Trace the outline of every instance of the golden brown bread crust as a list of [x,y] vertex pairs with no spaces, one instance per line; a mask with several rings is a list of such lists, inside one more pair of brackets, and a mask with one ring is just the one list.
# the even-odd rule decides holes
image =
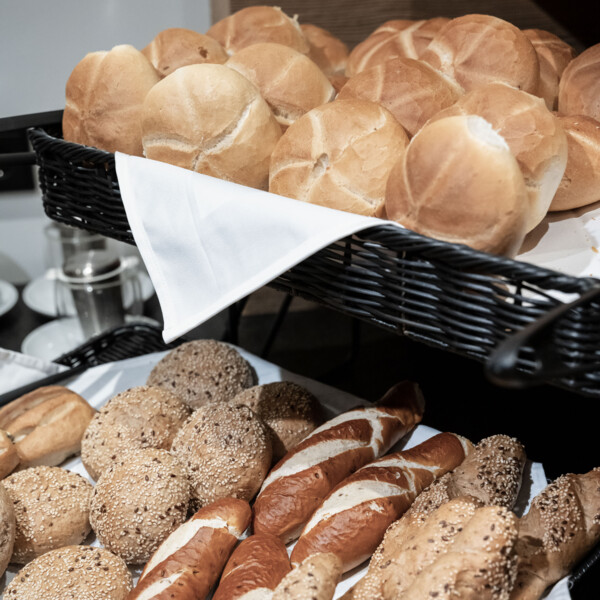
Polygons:
[[565,172],[550,206],[549,211],[569,210],[588,205],[600,200],[600,121],[582,115],[568,116],[559,115],[558,119],[566,134],[568,146],[568,158]]
[[341,414],[318,428],[276,464],[267,477],[255,502],[253,526],[256,533],[270,533],[277,536],[285,543],[298,537],[304,525],[325,497],[339,482],[362,466],[385,453],[392,445],[411,430],[422,418],[424,403],[418,387],[410,382],[404,382],[393,387],[382,399],[383,404],[373,407],[361,408]]
[[181,67],[154,86],[145,98],[141,119],[145,157],[150,158],[251,187],[266,189],[270,156],[282,132],[271,110],[254,85],[234,70],[218,64],[197,64]]
[[304,54],[308,54],[310,47],[301,30],[296,18],[289,18],[279,7],[265,6],[252,6],[240,10],[215,23],[206,33],[218,41],[226,50],[229,55],[233,55],[243,48],[261,42],[271,42],[286,45]]
[[466,244],[475,249],[498,254],[515,255],[524,238],[529,217],[526,186],[517,162],[506,143],[485,120],[477,116],[455,116],[438,120],[423,127],[412,140],[405,153],[392,168],[387,183],[385,205],[387,217],[419,233],[449,242]]
[[559,88],[558,109],[561,114],[568,115],[584,115],[600,121],[600,43],[587,49],[571,61],[565,69],[560,80]]
[[2,483],[0,483],[0,578],[2,577],[11,558],[15,539],[16,529],[15,515],[13,502]]
[[538,57],[540,68],[540,80],[538,90],[536,94],[543,98],[549,110],[556,110],[558,102],[559,81],[566,67],[575,56],[575,49],[552,33],[538,29],[527,29],[522,31],[532,43]]
[[272,43],[258,43],[239,51],[227,61],[226,66],[240,73],[256,86],[269,105],[282,128],[289,126],[298,118],[313,108],[332,100],[335,94],[335,90],[323,72],[311,59],[297,51],[284,45]]
[[128,45],[115,46],[110,52],[94,52],[86,55],[76,66],[69,77],[66,86],[66,103],[62,121],[63,135],[65,140],[99,148],[111,152],[119,151],[141,157],[143,153],[140,120],[142,105],[147,94],[160,78],[153,66],[143,54],[133,47]]
[[306,525],[291,555],[292,564],[298,564],[308,556],[321,552],[332,552],[342,560],[344,573],[370,557],[382,540],[387,528],[409,508],[416,496],[436,478],[455,468],[465,459],[466,452],[473,447],[469,442],[449,433],[441,433],[409,450],[386,455],[366,465],[345,479],[329,493]]
[[597,543],[600,539],[600,467],[582,475],[567,474],[560,477],[544,489],[533,501],[529,512],[521,519],[519,537],[517,542],[518,568],[517,580],[510,600],[538,600],[548,587],[566,575]]
[[11,436],[7,432],[0,428],[0,480],[7,476],[16,468],[19,463],[19,457]]
[[223,571],[219,585],[213,596],[213,600],[236,600],[251,591],[259,589],[274,590],[286,574],[290,572],[291,567],[286,548],[282,542],[276,537],[268,534],[255,534],[242,541],[232,554]]
[[391,112],[411,137],[432,117],[445,108],[449,107],[459,99],[460,93],[456,86],[424,62],[408,58],[401,57],[392,59],[363,71],[350,78],[338,94],[337,100],[354,98],[376,102]]
[[311,203],[370,216],[382,216],[385,191],[385,182],[396,158],[404,152],[408,139],[402,127],[389,111],[371,101],[354,100],[337,100],[313,109],[294,122],[281,138],[272,154],[269,179],[269,191],[284,196]]
[[535,51],[530,41],[518,28],[504,20],[488,15],[471,14],[452,19],[442,27],[420,58],[447,76],[453,79],[467,91],[492,82],[502,82],[530,93],[536,93],[539,85],[539,62]]
[[225,63],[228,57],[223,47],[212,37],[198,33],[192,30],[183,28],[168,28],[158,33],[152,41],[141,51],[152,64],[162,78],[181,67],[192,64],[212,63],[221,64]]
[[538,97],[516,89],[501,83],[492,83],[475,89],[458,99],[455,104],[435,115],[431,121],[451,116],[462,115],[477,115],[482,117],[492,125],[493,129],[503,137],[517,161],[523,175],[527,189],[529,206],[528,210],[529,216],[526,226],[527,232],[536,227],[545,217],[562,178],[567,164],[567,138],[561,123],[547,108],[544,102]]
[[341,40],[325,29],[312,24],[301,24],[300,28],[310,46],[308,57],[315,62],[324,73],[328,76],[344,74],[349,52],[348,46]]

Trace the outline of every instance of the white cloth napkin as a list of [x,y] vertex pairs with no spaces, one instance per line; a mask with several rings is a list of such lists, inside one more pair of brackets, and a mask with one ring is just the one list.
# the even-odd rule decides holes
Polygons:
[[164,317],[164,338],[168,343],[184,334],[238,300],[253,292],[328,244],[362,229],[389,222],[308,204],[192,172],[160,162],[116,153],[116,167],[122,199],[134,237],[157,293]]
[[50,375],[67,370],[66,366],[51,362],[32,356],[23,354],[6,349],[0,347],[0,394],[4,393],[41,379]]

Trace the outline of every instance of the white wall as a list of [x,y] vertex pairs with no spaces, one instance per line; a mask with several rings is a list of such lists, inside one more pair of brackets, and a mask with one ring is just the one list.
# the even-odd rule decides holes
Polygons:
[[[87,52],[110,49],[115,45],[128,43],[141,50],[160,30],[172,27],[185,27],[203,33],[210,25],[210,0],[61,0],[0,0],[0,117],[63,109],[65,84],[73,68]],[[0,279],[21,283],[41,274],[44,268],[43,251],[43,227],[49,222],[43,213],[39,191],[14,193],[0,192]]]

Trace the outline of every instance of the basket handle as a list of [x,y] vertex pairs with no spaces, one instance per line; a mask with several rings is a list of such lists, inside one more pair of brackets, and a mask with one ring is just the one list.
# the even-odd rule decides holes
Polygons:
[[[586,304],[600,297],[600,282],[593,286],[573,302],[560,304],[532,323],[500,342],[496,348],[489,356],[485,366],[486,377],[493,383],[500,386],[516,389],[521,389],[544,383],[551,379],[557,379],[589,370],[589,366],[567,367],[552,342],[552,330],[558,319],[570,310]],[[527,373],[517,368],[518,359],[520,350],[525,347],[533,348],[536,360],[533,372]]]

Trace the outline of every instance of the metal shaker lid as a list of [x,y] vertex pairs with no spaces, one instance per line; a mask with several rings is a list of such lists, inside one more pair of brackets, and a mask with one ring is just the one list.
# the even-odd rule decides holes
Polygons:
[[103,281],[119,275],[122,271],[122,267],[121,260],[115,252],[106,250],[91,249],[81,252],[77,252],[67,259],[63,266],[62,273],[66,281],[77,283],[91,283],[99,281]]

